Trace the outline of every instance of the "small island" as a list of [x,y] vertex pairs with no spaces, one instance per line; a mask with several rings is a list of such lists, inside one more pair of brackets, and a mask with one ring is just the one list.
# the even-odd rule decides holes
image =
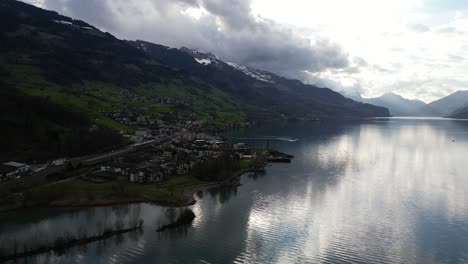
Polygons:
[[188,209],[184,209],[179,215],[175,221],[172,221],[168,224],[163,225],[159,227],[156,231],[158,232],[162,232],[166,230],[173,229],[180,227],[186,226],[190,225],[195,218],[196,217],[195,213],[192,210]]
[[116,236],[131,232],[142,231],[144,220],[140,219],[126,227],[124,223],[119,221],[115,222],[115,229],[107,228],[96,234],[88,236],[85,231],[76,236],[69,234],[56,238],[53,242],[46,244],[36,245],[32,247],[26,244],[20,245],[16,240],[12,241],[11,252],[5,253],[3,248],[0,248],[0,261],[15,260],[49,252],[53,251],[60,254],[66,250],[73,247],[84,245],[101,240],[104,240]]

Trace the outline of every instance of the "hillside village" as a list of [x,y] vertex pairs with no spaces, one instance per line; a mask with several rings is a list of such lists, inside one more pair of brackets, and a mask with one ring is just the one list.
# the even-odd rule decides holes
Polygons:
[[[142,115],[132,118],[126,114],[130,124],[140,126],[132,132],[121,132],[129,141],[130,145],[122,149],[96,155],[74,158],[61,158],[41,164],[26,164],[14,161],[7,162],[0,166],[0,183],[25,182],[39,175],[47,179],[68,171],[85,167],[90,168],[86,174],[81,175],[83,179],[93,182],[99,183],[124,179],[133,183],[150,183],[162,181],[172,176],[187,174],[209,162],[215,162],[223,156],[232,159],[255,159],[259,153],[266,158],[267,154],[263,151],[251,148],[242,143],[228,144],[221,137],[211,135],[204,121],[185,121],[172,124],[163,120]],[[90,129],[97,129],[94,124]]]
[[[227,153],[238,159],[245,156],[250,157],[255,154],[255,150],[247,147],[243,144],[238,144],[230,145],[219,139],[202,133],[198,134],[194,133],[186,132],[180,134],[169,141],[158,146],[153,145],[141,151],[127,155],[105,163],[99,166],[97,170],[87,175],[88,179],[95,182],[102,182],[119,179],[124,179],[134,183],[150,183],[162,181],[171,176],[187,174],[205,163],[218,159],[223,153]],[[153,138],[148,134],[144,137],[147,139]]]

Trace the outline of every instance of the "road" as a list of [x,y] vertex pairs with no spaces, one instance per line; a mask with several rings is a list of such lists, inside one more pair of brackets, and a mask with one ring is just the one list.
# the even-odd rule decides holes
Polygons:
[[152,140],[144,142],[131,145],[118,150],[114,150],[110,152],[105,153],[96,155],[91,157],[89,156],[73,159],[73,163],[74,162],[80,163],[85,166],[96,165],[105,162],[114,158],[126,155],[130,153],[139,151],[153,145],[158,145],[163,144],[169,142],[173,138],[174,138],[179,134],[175,134],[175,135],[156,140]]
[[23,186],[24,188],[39,185],[49,181],[48,179],[51,175],[67,173],[74,170],[80,169],[84,169],[95,166],[115,158],[123,156],[131,153],[140,151],[148,147],[155,145],[161,145],[169,142],[180,134],[176,134],[159,139],[147,141],[146,142],[138,143],[105,153],[95,155],[91,155],[73,158],[67,160],[61,165],[50,165],[41,171],[21,178],[16,180],[7,181],[1,184],[0,191],[3,189],[11,189],[12,187]]

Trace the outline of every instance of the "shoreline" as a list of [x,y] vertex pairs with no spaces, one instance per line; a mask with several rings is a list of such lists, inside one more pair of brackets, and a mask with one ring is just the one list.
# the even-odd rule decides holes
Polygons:
[[249,168],[236,172],[234,172],[232,176],[221,182],[213,182],[184,188],[182,196],[183,200],[181,201],[175,201],[153,200],[145,198],[111,199],[106,200],[84,201],[69,201],[65,200],[59,201],[55,201],[47,205],[39,206],[13,206],[0,208],[0,213],[7,213],[25,209],[35,209],[66,208],[75,208],[100,207],[118,205],[124,205],[142,203],[147,203],[165,207],[182,207],[194,205],[197,201],[194,196],[197,193],[201,191],[203,192],[212,189],[226,187],[239,186],[238,182],[233,182],[234,180],[238,180],[243,175],[249,172],[254,172],[263,171],[264,169]]
[[201,191],[203,192],[212,189],[217,188],[228,187],[239,186],[239,184],[237,183],[233,183],[233,180],[238,180],[243,175],[249,172],[254,172],[259,170],[254,168],[253,168],[249,168],[234,173],[233,176],[232,176],[225,180],[221,182],[217,182],[196,186],[188,187],[184,189],[184,196],[189,199],[190,199],[190,204],[188,205],[192,205],[196,203],[196,199],[194,197],[195,194]]

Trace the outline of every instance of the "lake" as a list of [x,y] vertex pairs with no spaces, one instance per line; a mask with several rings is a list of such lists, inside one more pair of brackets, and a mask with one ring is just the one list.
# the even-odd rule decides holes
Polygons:
[[0,220],[0,241],[23,240],[48,240],[57,235],[85,229],[89,234],[112,224],[118,219],[125,221],[135,218],[143,218],[145,225],[143,232],[135,232],[66,251],[62,255],[46,254],[29,259],[29,263],[433,263],[468,263],[468,122],[442,119],[403,119],[393,118],[371,120],[356,124],[303,123],[268,125],[233,132],[228,135],[235,140],[258,146],[265,146],[267,137],[271,147],[295,156],[291,164],[272,164],[263,175],[246,175],[241,179],[242,187],[210,191],[196,196],[198,202],[191,207],[197,216],[190,228],[155,233],[157,227],[178,213],[179,209],[171,209],[147,204],[79,209],[38,209],[3,215]]

